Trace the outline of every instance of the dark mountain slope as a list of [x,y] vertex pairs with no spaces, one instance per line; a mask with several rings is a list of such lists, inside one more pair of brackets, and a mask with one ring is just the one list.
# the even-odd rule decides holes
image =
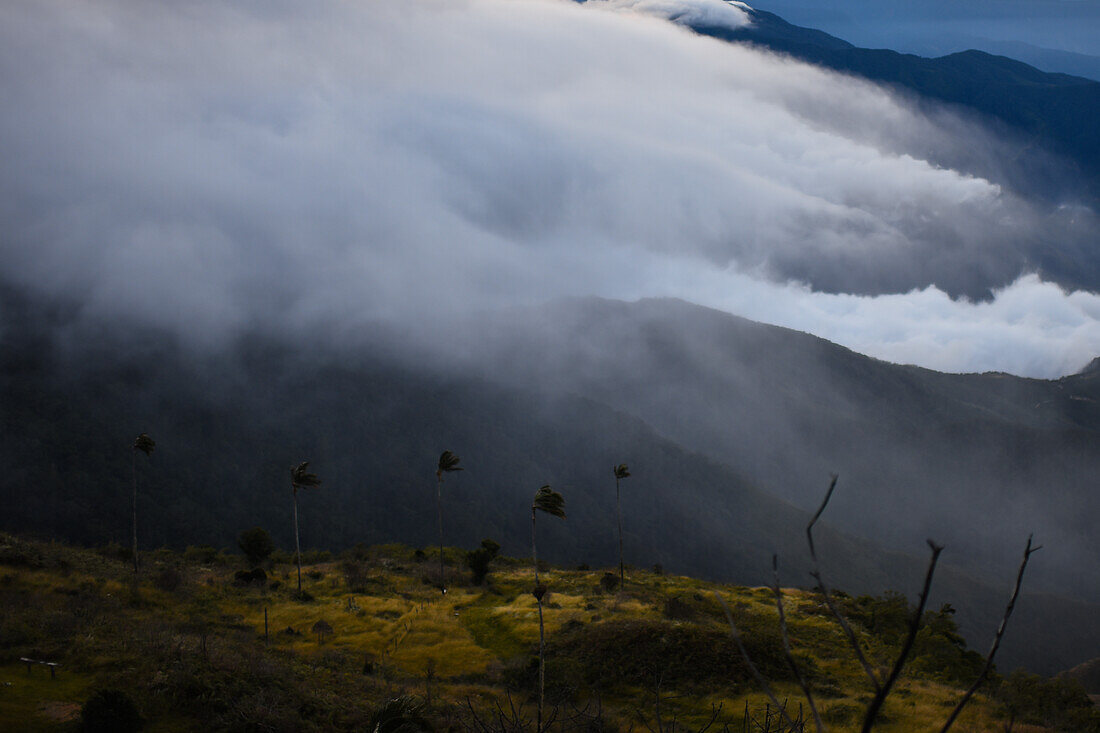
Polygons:
[[[306,546],[339,548],[358,542],[400,541],[428,546],[435,541],[434,460],[445,446],[461,455],[465,471],[445,484],[448,540],[472,547],[486,535],[501,541],[509,552],[521,555],[528,544],[530,495],[544,482],[561,489],[569,499],[569,521],[546,528],[545,552],[562,563],[609,563],[614,556],[612,463],[626,460],[634,467],[625,504],[628,549],[636,562],[719,577],[767,578],[770,553],[777,550],[793,564],[806,557],[801,534],[805,513],[764,493],[729,468],[662,438],[641,421],[586,398],[531,389],[503,388],[478,379],[433,377],[403,366],[367,358],[343,364],[293,357],[283,349],[265,346],[247,348],[233,358],[203,363],[188,360],[165,342],[113,364],[55,369],[63,358],[44,345],[16,344],[9,329],[0,364],[0,455],[8,469],[2,479],[5,528],[96,543],[128,537],[131,433],[148,431],[159,444],[148,462],[140,461],[140,533],[143,547],[204,543],[231,546],[239,530],[260,523],[285,547],[291,542],[289,466],[309,458],[325,484],[302,497],[302,535]],[[834,537],[837,554],[847,558],[843,575],[849,586],[868,589],[889,583],[896,560],[879,559],[868,544]]]
[[1100,470],[1100,378],[1090,374],[1054,381],[1023,379],[1001,374],[951,375],[876,361],[810,335],[748,321],[678,301],[649,300],[632,303],[581,299],[515,315],[463,337],[476,346],[476,361],[492,361],[495,374],[584,395],[641,418],[666,437],[734,467],[759,485],[808,510],[816,504],[832,470],[843,476],[834,519],[842,528],[901,549],[919,546],[930,535],[965,552],[960,561],[981,577],[1010,571],[1020,542],[1032,530],[1044,538],[1051,567],[1042,581],[1047,590],[1100,600],[1100,569],[1080,559],[1100,557],[1100,538],[1095,528],[1100,506],[1094,480]]
[[[751,10],[752,25],[734,30],[727,27],[693,26],[695,32],[725,40],[751,42],[798,59],[893,86],[920,98],[954,105],[1005,126],[1005,130],[1018,136],[1016,171],[1007,182],[1015,188],[1055,200],[1080,197],[1080,185],[1085,184],[1085,196],[1094,201],[1100,193],[1100,127],[1089,122],[1100,117],[1100,82],[1064,74],[1043,72],[1013,59],[972,50],[937,58],[928,58],[882,49],[859,48],[820,31],[797,27],[770,12]],[[1052,169],[1050,162],[1031,149],[1034,145],[1063,157],[1063,172]],[[994,171],[971,171],[990,176]]]
[[[569,518],[564,522],[547,522],[539,547],[555,562],[612,565],[615,557],[612,465],[625,460],[635,473],[624,486],[627,561],[751,584],[769,580],[771,552],[779,552],[784,582],[806,585],[805,512],[770,496],[743,476],[739,450],[711,459],[658,434],[641,419],[573,390],[575,376],[597,379],[588,369],[619,368],[596,359],[571,361],[559,371],[502,386],[503,375],[478,362],[480,375],[448,366],[449,377],[385,357],[382,339],[371,357],[332,356],[329,350],[304,358],[272,344],[250,343],[215,358],[192,359],[157,334],[142,334],[141,345],[107,337],[73,348],[59,348],[29,312],[0,328],[0,458],[7,467],[0,481],[3,528],[94,543],[128,538],[130,442],[138,431],[148,431],[159,443],[150,460],[139,462],[141,545],[232,544],[238,531],[259,523],[285,548],[291,544],[289,466],[308,458],[325,483],[302,497],[302,538],[307,547],[339,548],[358,542],[400,541],[429,547],[435,540],[433,466],[440,449],[455,449],[467,470],[444,484],[447,542],[470,548],[486,536],[499,540],[511,554],[524,554],[529,541],[528,507],[535,488],[548,482],[566,493]],[[1100,645],[1095,606],[1063,597],[1030,595],[1020,603],[1018,632],[1005,649],[1005,660],[1048,671],[1074,665]],[[922,542],[894,541],[906,555],[822,528],[821,548],[830,582],[854,592],[916,591],[923,571]],[[934,601],[955,604],[963,631],[978,644],[993,631],[1012,578],[997,567],[969,574],[947,566],[941,572]],[[637,359],[615,374],[626,384],[660,373],[682,375],[648,385],[651,394],[675,397],[686,365],[699,365],[689,349],[693,328],[712,329],[711,312],[679,304],[699,325],[680,324],[681,345],[662,349],[658,366],[646,366],[645,349],[628,354]],[[601,344],[625,356],[632,338],[622,324],[648,309],[669,312],[668,303],[617,304],[594,301],[557,306],[576,310],[590,334],[607,330],[622,339]],[[508,341],[513,361],[544,361],[556,346],[549,328],[529,351],[505,329],[494,330]],[[789,331],[756,326],[795,370],[819,356],[789,344]],[[803,391],[807,426],[841,402],[822,384]],[[855,485],[846,479],[828,519],[845,524]],[[881,508],[897,535],[909,535],[909,510]],[[933,536],[949,545],[945,563],[965,562],[965,546],[937,532]],[[832,461],[818,465],[808,491],[818,498]],[[1038,555],[1027,586],[1035,591],[1050,569]],[[677,407],[680,424],[694,424],[698,400]],[[1006,543],[1008,565],[1019,555],[1022,535]],[[788,442],[781,456],[802,463],[800,446]],[[717,394],[711,403],[730,417],[728,395]],[[562,317],[563,337],[577,325]],[[761,377],[760,400],[770,385]]]
[[1071,669],[1064,672],[1059,675],[1074,679],[1080,682],[1087,692],[1094,697],[1100,696],[1100,658],[1095,658],[1081,664]]

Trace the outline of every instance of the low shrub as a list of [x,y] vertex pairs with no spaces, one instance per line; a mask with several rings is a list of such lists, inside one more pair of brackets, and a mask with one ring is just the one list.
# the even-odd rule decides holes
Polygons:
[[[547,656],[552,660],[576,662],[575,668],[582,670],[584,684],[604,689],[620,685],[650,686],[658,673],[668,685],[708,683],[713,684],[741,683],[750,680],[751,674],[728,632],[666,621],[640,620],[610,620],[568,629],[550,642]],[[743,639],[754,662],[769,679],[789,679],[791,674],[785,662],[781,639],[777,633],[742,631]]]
[[142,729],[144,722],[133,700],[124,691],[113,689],[104,689],[96,692],[86,701],[81,710],[80,719],[80,730],[86,733],[132,733]]
[[266,585],[267,581],[267,573],[261,568],[254,568],[253,570],[247,571],[237,571],[234,575],[233,585],[240,587],[255,586],[262,587]]
[[191,545],[186,548],[183,554],[184,561],[189,564],[202,565],[212,565],[217,561],[219,552],[213,547],[208,545],[195,546]]
[[157,570],[153,577],[153,583],[159,589],[166,592],[175,592],[180,586],[183,579],[181,574],[175,567],[169,566],[164,566]]

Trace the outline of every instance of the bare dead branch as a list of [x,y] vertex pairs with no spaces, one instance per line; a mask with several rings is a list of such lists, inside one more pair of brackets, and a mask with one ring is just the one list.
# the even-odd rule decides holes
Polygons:
[[483,722],[473,706],[469,695],[467,695],[466,700],[467,708],[469,709],[472,721],[482,733],[491,733],[490,728]]
[[706,733],[714,724],[717,720],[723,708],[723,703],[718,703],[716,704],[712,703],[712,713],[707,723],[696,731],[696,733]]
[[815,579],[821,590],[827,606],[842,628],[859,661],[876,692],[881,691],[881,684],[871,665],[864,654],[857,638],[846,618],[834,601],[821,573],[812,533],[813,528],[827,506],[835,489],[839,475],[833,474],[830,484],[822,503],[807,526],[806,532],[810,553],[814,566],[811,576]]
[[733,619],[732,614],[725,600],[715,591],[714,595],[724,609],[731,631],[732,636],[745,662],[757,683],[780,712],[788,724],[793,728],[794,722],[780,705],[772,690],[753,662],[741,638]]
[[911,650],[920,626],[938,559],[944,548],[929,539],[927,542],[932,552],[923,587],[920,594],[918,606],[910,622],[909,629],[901,651],[893,666],[890,674],[868,707],[862,728],[862,733],[870,733],[874,721],[882,706],[899,676],[907,658]]
[[792,654],[779,580],[778,565],[778,556],[774,553],[772,558],[773,570],[773,591],[777,607],[785,658],[788,665],[794,674],[797,682],[807,700],[813,716],[818,733],[824,733],[824,728],[809,686],[806,681]]
[[1029,535],[1018,571],[1013,591],[1008,603],[982,670],[977,679],[963,696],[942,728],[940,733],[947,733],[963,709],[984,682],[992,669],[994,658],[997,652],[1020,591],[1023,577],[1031,555],[1043,546],[1032,547],[1032,536]]
[[657,675],[655,689],[655,714],[658,733],[663,733],[664,729],[661,712],[661,689],[663,678],[663,671]]
[[817,563],[817,557],[812,534],[812,529],[824,511],[828,504],[835,489],[839,477],[837,474],[833,474],[825,496],[821,504],[809,523],[806,530],[810,552],[816,566]]

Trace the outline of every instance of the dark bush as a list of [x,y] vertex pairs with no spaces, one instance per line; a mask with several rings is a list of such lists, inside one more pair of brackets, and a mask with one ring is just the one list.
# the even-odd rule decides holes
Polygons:
[[609,572],[605,572],[600,579],[600,585],[603,590],[608,593],[613,593],[619,584],[619,579],[618,575]]
[[208,545],[196,546],[187,546],[183,554],[184,561],[190,564],[209,565],[213,564],[217,561],[218,555],[218,551],[213,547]]
[[261,568],[255,568],[250,571],[237,571],[234,575],[234,585],[241,587],[250,586],[255,586],[262,587],[266,585],[267,575],[265,571]]
[[96,548],[96,552],[102,556],[109,559],[123,561],[130,561],[132,558],[132,549],[128,547],[124,547],[114,542],[110,542]]
[[251,566],[255,567],[261,564],[271,555],[275,548],[269,534],[260,527],[255,527],[241,533],[238,538],[238,547],[242,550]]
[[965,686],[978,677],[984,664],[984,657],[976,651],[967,649],[966,642],[959,633],[954,619],[955,609],[948,604],[944,604],[938,612],[926,612],[915,642],[909,669],[928,677],[959,686]]
[[850,620],[856,620],[877,638],[891,645],[900,644],[908,630],[909,620],[913,611],[905,595],[894,591],[888,591],[879,597],[861,596],[847,604],[846,612]]
[[153,579],[154,584],[158,589],[168,592],[172,592],[178,589],[182,582],[182,577],[179,571],[175,568],[171,566],[165,566],[158,570]]
[[363,562],[370,560],[371,554],[370,550],[364,543],[360,542],[352,547],[347,549],[340,553],[340,557],[345,560]]
[[[550,643],[549,659],[574,661],[585,678],[576,681],[601,688],[623,685],[651,686],[656,674],[663,674],[665,683],[671,686],[683,683],[701,683],[720,684],[745,682],[750,679],[750,673],[728,631],[649,620],[610,620],[564,631]],[[769,679],[789,679],[791,674],[784,657],[781,639],[776,630],[742,630],[743,639],[754,662]]]
[[684,621],[693,619],[696,615],[695,610],[692,605],[679,596],[668,598],[665,602],[663,612],[664,617],[673,620]]
[[1071,679],[1057,678],[1048,679],[1016,669],[1001,685],[996,696],[1005,708],[1005,716],[1016,722],[1043,726],[1061,733],[1100,733],[1100,709],[1095,706],[1079,682]]
[[391,700],[375,713],[369,721],[368,728],[373,733],[431,733],[434,729],[425,716],[425,706],[411,697],[407,696]]
[[86,701],[81,710],[81,724],[80,729],[86,733],[130,733],[141,730],[144,723],[132,699],[123,691],[112,689],[105,689],[96,692]]
[[341,562],[341,568],[346,586],[352,593],[366,593],[369,584],[371,580],[369,570],[369,566],[358,560],[351,559]]
[[491,539],[483,539],[480,547],[475,550],[466,553],[466,563],[471,572],[471,579],[474,585],[481,585],[488,573],[490,565],[499,553],[500,545]]

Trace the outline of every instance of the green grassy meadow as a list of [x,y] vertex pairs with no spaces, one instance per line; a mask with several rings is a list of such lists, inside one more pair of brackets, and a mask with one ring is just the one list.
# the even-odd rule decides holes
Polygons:
[[[411,695],[434,730],[476,730],[505,713],[515,728],[533,730],[538,625],[531,567],[520,560],[497,558],[483,586],[472,585],[458,549],[448,550],[448,593],[439,592],[435,559],[401,546],[359,547],[334,558],[314,553],[302,576],[304,596],[297,594],[293,564],[269,565],[266,585],[239,585],[233,580],[245,559],[231,554],[158,551],[145,554],[137,581],[122,553],[79,549],[0,535],[0,729],[16,731],[77,730],[80,707],[94,690],[116,687],[131,695],[150,731],[221,730],[245,731],[370,730],[373,716],[387,700]],[[784,660],[774,598],[771,589],[723,585],[631,569],[624,588],[608,588],[604,570],[573,570],[551,567],[546,570],[547,703],[555,712],[554,730],[656,730],[673,731],[717,730],[742,731],[746,715],[759,720],[774,714],[733,643],[725,613],[715,594],[726,602],[755,662],[794,716],[808,708]],[[871,694],[864,673],[820,596],[806,590],[783,590],[793,653],[808,680],[829,731],[855,731]],[[937,731],[966,685],[914,660],[891,696],[875,729],[888,733]],[[888,666],[896,652],[888,634],[861,620],[861,600],[841,597],[872,664]],[[980,693],[953,729],[960,731],[1004,730],[1000,706]],[[57,680],[36,664],[29,674],[20,656],[59,662]],[[323,619],[333,630],[323,637],[312,630]],[[1017,725],[1015,731],[1043,730]]]

